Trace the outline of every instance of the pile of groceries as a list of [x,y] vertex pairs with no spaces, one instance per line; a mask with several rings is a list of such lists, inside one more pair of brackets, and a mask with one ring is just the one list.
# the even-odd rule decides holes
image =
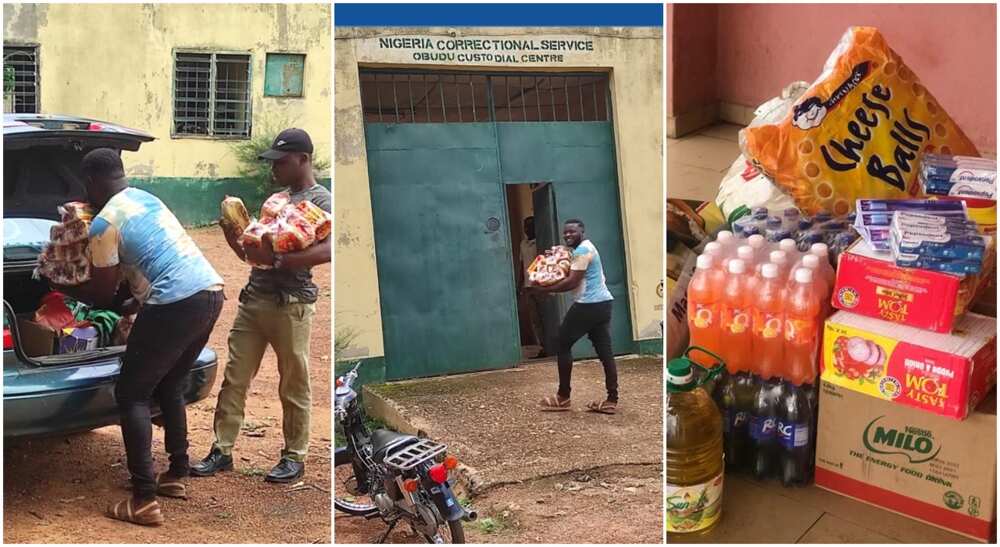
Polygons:
[[537,256],[528,267],[526,273],[531,284],[543,286],[551,286],[567,278],[570,272],[572,253],[569,247],[556,245],[552,247],[547,251]]
[[[48,291],[42,296],[35,312],[17,315],[18,329],[23,351],[30,357],[41,357],[89,351],[104,347],[125,345],[134,320],[134,315],[124,317],[114,311],[94,308],[56,291]],[[60,221],[51,226],[48,240],[38,258],[38,265],[31,276],[36,280],[46,280],[51,284],[69,287],[85,284],[91,277],[91,265],[89,243],[89,229],[95,213],[87,202],[69,202],[57,207]]]
[[[228,196],[222,201],[220,206],[223,219],[240,232],[239,242],[246,246],[261,246],[265,238],[269,239],[275,253],[284,253],[303,250],[316,243],[324,240],[330,235],[332,228],[332,219],[330,215],[312,202],[306,200],[293,204],[290,195],[286,192],[280,192],[270,196],[262,205],[259,219],[251,218],[241,198]],[[256,268],[266,269],[272,266],[254,264]]]
[[[741,157],[758,191],[741,193],[723,179],[717,226],[700,241],[690,236],[683,241],[686,273],[675,276],[684,295],[671,295],[671,309],[686,318],[687,348],[671,353],[667,373],[667,531],[672,534],[704,532],[723,518],[724,476],[738,472],[760,481],[778,480],[787,487],[810,484],[985,542],[996,535],[996,162],[978,157],[976,148],[874,28],[849,28],[816,83],[792,87],[758,111],[760,118],[740,132]],[[670,254],[682,244],[667,242]]]
[[58,207],[60,222],[50,228],[50,240],[38,258],[38,266],[33,274],[36,279],[43,277],[58,285],[71,286],[83,284],[90,279],[90,262],[88,248],[90,224],[95,214],[89,204],[82,202],[70,202]]

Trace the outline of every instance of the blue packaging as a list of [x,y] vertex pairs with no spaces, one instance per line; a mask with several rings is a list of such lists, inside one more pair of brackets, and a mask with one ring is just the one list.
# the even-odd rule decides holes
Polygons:
[[911,268],[915,268],[931,270],[958,275],[974,275],[979,273],[982,268],[982,261],[974,261],[950,260],[903,253],[895,255],[895,262],[897,266]]
[[934,234],[915,232],[910,232],[899,234],[893,231],[891,238],[893,250],[902,253],[943,259],[966,260],[975,260],[981,262],[985,253],[986,241],[982,236],[967,236],[944,234]]

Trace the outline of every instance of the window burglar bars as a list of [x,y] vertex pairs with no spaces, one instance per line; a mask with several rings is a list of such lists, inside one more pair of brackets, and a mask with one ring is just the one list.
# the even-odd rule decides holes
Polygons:
[[13,99],[13,113],[39,113],[38,89],[39,79],[37,56],[38,46],[8,46],[4,45],[3,50],[5,85],[8,79],[8,69],[12,70],[13,84],[11,92]]
[[394,71],[363,69],[360,73],[362,106],[365,121],[369,123],[460,123],[493,122],[603,122],[611,119],[610,95],[607,75],[603,73],[584,73],[562,74],[534,73],[493,74],[479,73],[414,71]]
[[249,137],[251,132],[251,106],[250,93],[251,71],[250,56],[245,54],[175,52],[174,87],[174,135],[216,136],[221,138]]

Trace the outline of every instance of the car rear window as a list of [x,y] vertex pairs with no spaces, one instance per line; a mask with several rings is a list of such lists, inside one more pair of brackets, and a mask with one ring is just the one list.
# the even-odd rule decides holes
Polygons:
[[85,186],[80,173],[80,165],[84,152],[57,146],[43,146],[19,150],[10,150],[4,152],[4,218],[19,217],[50,219],[54,220],[58,218],[57,206],[70,201],[84,200],[86,196]]

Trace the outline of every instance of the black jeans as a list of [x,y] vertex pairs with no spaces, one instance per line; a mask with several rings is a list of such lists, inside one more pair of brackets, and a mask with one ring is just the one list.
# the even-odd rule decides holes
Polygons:
[[156,484],[151,451],[152,426],[150,405],[154,399],[160,409],[164,424],[165,448],[169,455],[171,474],[179,477],[188,476],[189,470],[186,412],[184,396],[189,371],[208,340],[221,311],[224,297],[221,291],[203,291],[178,302],[162,305],[146,305],[141,308],[130,333],[120,375],[115,390],[128,465],[135,498],[150,498],[155,496]]
[[612,301],[584,304],[575,302],[567,312],[559,328],[558,341],[558,363],[559,383],[558,396],[565,398],[570,397],[571,387],[571,376],[573,364],[572,347],[583,335],[588,335],[604,369],[608,400],[618,402],[618,390],[617,371],[611,344],[611,335]]

